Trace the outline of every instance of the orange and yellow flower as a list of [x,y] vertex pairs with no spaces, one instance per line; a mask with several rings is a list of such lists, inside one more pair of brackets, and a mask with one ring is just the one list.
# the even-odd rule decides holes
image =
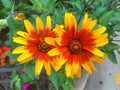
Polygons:
[[24,13],[19,13],[15,18],[15,20],[22,20],[24,17]]
[[17,59],[17,61],[21,63],[25,63],[32,60],[35,56],[36,57],[35,70],[35,74],[38,75],[40,74],[43,67],[43,65],[44,65],[47,75],[50,75],[51,73],[51,69],[52,59],[53,61],[54,57],[48,55],[47,52],[53,48],[53,46],[46,43],[44,40],[45,37],[50,37],[54,38],[56,37],[56,33],[53,31],[51,31],[51,20],[50,16],[47,16],[46,25],[46,27],[44,27],[44,25],[42,21],[38,16],[36,19],[36,30],[34,27],[31,23],[30,21],[26,20],[24,20],[24,24],[27,31],[27,32],[22,31],[18,31],[16,32],[19,36],[14,38],[13,41],[17,43],[22,44],[22,46],[20,46],[14,49],[12,53],[15,54],[21,54]]
[[[92,18],[88,18],[88,14],[86,13],[83,20],[83,21],[79,32],[77,24],[75,17],[75,16],[70,13],[65,13],[64,21],[65,25],[65,30],[64,30],[62,25],[56,25],[56,27],[54,30],[58,35],[59,37],[55,39],[58,46],[52,49],[48,52],[48,55],[53,56],[60,55],[60,57],[57,63],[56,62],[55,70],[58,71],[65,63],[65,69],[67,78],[68,77],[73,77],[75,74],[77,77],[81,77],[81,67],[83,67],[87,72],[91,74],[93,69],[95,72],[96,70],[96,69],[92,61],[94,61],[98,63],[102,64],[105,62],[100,58],[103,58],[107,56],[107,55],[98,48],[99,47],[106,45],[108,42],[108,37],[107,39],[108,34],[103,32],[107,31],[106,30],[106,27],[102,26],[94,30],[93,29],[97,22],[97,20],[92,20]],[[54,38],[50,37],[46,37],[45,40],[48,44],[52,45],[52,44],[51,40]]]

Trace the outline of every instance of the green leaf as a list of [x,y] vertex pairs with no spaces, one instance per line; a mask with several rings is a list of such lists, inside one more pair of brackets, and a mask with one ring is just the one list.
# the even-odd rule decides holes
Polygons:
[[113,21],[120,21],[120,12],[113,12],[113,15],[110,20]]
[[113,30],[118,31],[120,31],[120,23],[117,24],[113,26]]
[[105,11],[106,7],[100,6],[102,7],[98,7],[96,10],[95,12],[94,10],[94,16],[97,17],[98,17]]
[[48,77],[48,78],[53,84],[57,90],[58,90],[59,86],[58,85],[58,76],[57,72],[55,72],[52,68],[51,73],[52,71],[51,76]]
[[16,83],[15,81],[15,86],[17,90],[21,90],[21,83],[19,79]]
[[14,84],[19,78],[19,77],[16,73],[16,71],[13,71],[11,77],[12,75],[12,79],[10,81],[10,85],[12,88]]
[[24,64],[24,69],[28,77],[32,80],[34,80],[35,76],[34,69],[34,65],[30,63],[26,63],[28,64]]
[[67,86],[67,84],[62,84],[62,86],[63,90],[70,90],[70,87]]
[[2,3],[4,7],[9,8],[13,7],[12,6],[12,1],[10,0],[1,0]]
[[59,86],[63,86],[62,85],[65,81],[66,80],[66,76],[63,69],[62,70],[58,72],[59,82],[58,80]]
[[100,22],[101,25],[107,26],[108,22],[110,19],[112,15],[113,11],[111,11],[104,13],[100,18],[99,22]]
[[117,64],[117,60],[114,52],[110,52],[108,51],[106,52],[108,56],[108,57],[111,61],[113,63]]
[[110,52],[112,51],[120,48],[120,45],[118,45],[114,43],[108,43],[105,47],[106,50]]

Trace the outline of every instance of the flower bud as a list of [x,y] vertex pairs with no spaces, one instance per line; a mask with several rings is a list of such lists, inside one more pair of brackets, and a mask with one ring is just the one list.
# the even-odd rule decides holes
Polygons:
[[5,28],[8,24],[7,20],[5,19],[0,19],[0,26],[1,28]]

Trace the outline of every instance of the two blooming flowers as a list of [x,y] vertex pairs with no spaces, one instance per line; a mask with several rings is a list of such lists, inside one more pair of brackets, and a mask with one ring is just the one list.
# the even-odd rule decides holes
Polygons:
[[43,67],[44,67],[48,76],[51,75],[51,66],[53,67],[55,71],[56,71],[60,70],[65,64],[65,68],[66,76],[69,77],[73,78],[75,75],[80,78],[81,76],[81,68],[85,69],[88,73],[92,74],[92,70],[96,72],[96,68],[93,63],[94,62],[98,62],[96,63],[104,64],[104,61],[100,58],[104,58],[108,56],[98,48],[105,45],[108,43],[108,34],[104,32],[106,31],[106,27],[102,26],[101,26],[96,29],[92,29],[96,26],[97,20],[92,20],[92,18],[89,18],[87,12],[84,16],[84,20],[83,18],[82,24],[79,30],[78,31],[78,26],[74,15],[70,13],[65,13],[64,20],[64,25],[58,25],[57,23],[55,27],[52,31],[51,26],[51,19],[48,15],[46,19],[46,23],[45,27],[44,24],[41,18],[37,17],[36,20],[36,30],[35,28],[30,21],[26,20],[24,20],[24,24],[26,29],[26,32],[21,30],[16,32],[18,36],[14,38],[13,37],[13,41],[21,45],[13,50],[12,54],[20,54],[20,56],[16,60],[22,64],[31,61],[34,57],[36,58],[35,67],[35,74],[39,76],[41,72]]

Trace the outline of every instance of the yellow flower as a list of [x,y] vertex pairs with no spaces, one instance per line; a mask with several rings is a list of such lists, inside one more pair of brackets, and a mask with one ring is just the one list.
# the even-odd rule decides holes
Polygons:
[[52,64],[52,60],[53,62],[56,57],[54,57],[50,56],[46,53],[50,50],[55,46],[47,44],[44,40],[45,37],[50,37],[54,38],[56,37],[56,33],[53,31],[51,31],[51,20],[50,16],[47,16],[46,25],[46,27],[44,27],[44,25],[42,21],[38,16],[36,19],[36,29],[38,30],[35,30],[35,29],[31,23],[30,21],[26,20],[24,20],[24,24],[27,31],[27,32],[22,31],[18,31],[16,32],[19,36],[14,38],[13,41],[17,43],[22,44],[22,46],[20,46],[14,49],[12,53],[15,54],[21,54],[17,59],[17,61],[21,63],[25,63],[32,60],[35,56],[36,57],[35,70],[35,74],[38,75],[40,74],[43,67],[43,65],[44,65],[47,75],[50,75],[51,73],[51,64],[53,65],[54,63]]
[[24,13],[19,13],[15,18],[15,20],[22,20],[24,17]]
[[118,72],[115,73],[116,79],[116,84],[119,85],[120,85],[120,73]]
[[[94,61],[98,63],[103,64],[104,62],[101,58],[108,56],[105,53],[97,48],[106,45],[108,42],[108,37],[107,39],[108,34],[103,32],[107,31],[106,30],[106,28],[104,26],[100,27],[93,31],[93,27],[96,25],[97,21],[98,20],[92,20],[92,18],[88,18],[88,14],[86,13],[83,20],[82,25],[80,29],[80,31],[78,31],[78,28],[76,20],[74,16],[70,13],[65,13],[64,21],[65,25],[65,30],[64,30],[62,25],[56,25],[56,27],[54,30],[59,36],[59,38],[56,38],[56,43],[57,41],[58,46],[54,48],[48,52],[48,55],[53,56],[60,55],[60,57],[55,67],[56,72],[57,71],[65,64],[65,69],[67,78],[68,77],[73,77],[75,74],[77,77],[81,77],[81,67],[83,67],[88,73],[92,74],[92,70],[96,71],[96,69],[92,61]],[[45,40],[47,43],[52,45],[51,41],[52,37],[46,37]]]

